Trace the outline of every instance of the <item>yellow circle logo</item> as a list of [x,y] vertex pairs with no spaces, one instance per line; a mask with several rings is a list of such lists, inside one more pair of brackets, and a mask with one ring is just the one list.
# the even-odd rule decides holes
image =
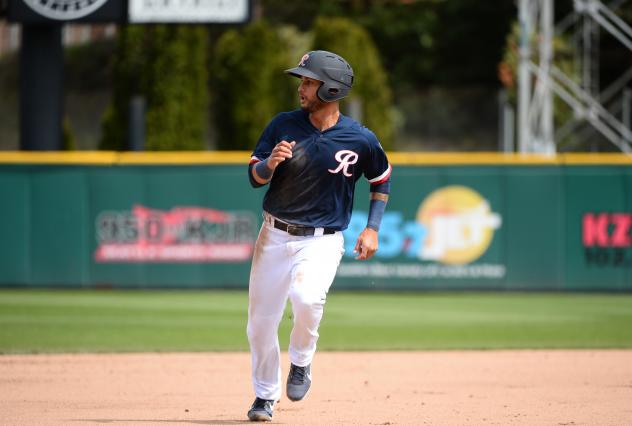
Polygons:
[[426,230],[427,234],[420,250],[419,257],[424,260],[431,260],[449,264],[466,264],[479,258],[487,249],[492,241],[494,230],[500,227],[501,221],[500,215],[492,212],[489,203],[479,194],[471,189],[464,186],[448,186],[435,191],[422,201],[418,209],[416,219]]

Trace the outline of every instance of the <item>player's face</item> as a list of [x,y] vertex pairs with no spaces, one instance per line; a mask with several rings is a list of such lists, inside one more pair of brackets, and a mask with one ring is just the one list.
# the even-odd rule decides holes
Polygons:
[[302,76],[301,79],[301,83],[299,86],[298,90],[300,101],[300,105],[302,109],[306,111],[311,113],[319,109],[324,103],[317,97],[317,92],[321,84],[321,82],[317,80],[307,77]]

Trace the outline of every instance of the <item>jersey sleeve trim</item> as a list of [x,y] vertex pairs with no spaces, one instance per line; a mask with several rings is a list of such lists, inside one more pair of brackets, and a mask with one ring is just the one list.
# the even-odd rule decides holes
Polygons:
[[377,185],[382,183],[386,181],[390,176],[392,169],[391,165],[389,164],[387,169],[385,172],[378,176],[372,179],[369,179],[368,182],[372,185]]
[[261,161],[258,157],[254,156],[253,155],[250,159],[249,164],[252,164],[257,163]]

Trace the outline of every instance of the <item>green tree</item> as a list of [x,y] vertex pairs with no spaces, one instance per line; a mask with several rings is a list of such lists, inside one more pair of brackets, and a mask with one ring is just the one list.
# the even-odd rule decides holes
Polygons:
[[105,113],[102,122],[102,137],[99,148],[109,150],[128,150],[128,127],[129,103],[132,96],[144,93],[145,82],[143,77],[143,73],[147,59],[144,47],[146,36],[144,27],[139,25],[130,25],[122,27],[118,37],[118,41],[113,63],[112,80],[113,84],[112,91],[112,100]]
[[291,80],[282,72],[293,64],[289,47],[277,30],[262,20],[241,28],[229,30],[220,37],[214,49],[214,59],[212,67],[212,83],[214,104],[213,108],[218,136],[216,145],[219,150],[248,150],[253,148],[267,123],[278,112],[294,108],[296,104],[296,92]]
[[150,84],[146,88],[148,109],[147,114],[147,150],[192,149],[203,149],[208,123],[208,92],[207,88],[208,72],[206,67],[207,35],[203,26],[181,26],[154,26],[151,34],[153,45],[150,53],[151,57],[147,69],[147,76]]
[[440,24],[435,26],[433,53],[435,64],[433,72],[435,84],[447,86],[469,86],[473,85],[497,87],[496,68],[503,55],[505,35],[511,30],[511,22],[518,15],[514,2],[509,1],[485,2],[466,0],[437,1],[437,19]]
[[354,72],[354,84],[350,95],[341,101],[341,107],[344,111],[349,109],[350,103],[355,101],[360,102],[362,114],[362,122],[375,133],[385,149],[391,149],[393,145],[393,118],[392,93],[377,50],[368,32],[351,20],[344,18],[336,18],[320,17],[315,22],[313,29],[313,50],[326,50],[334,52],[345,58],[352,65]]
[[408,92],[413,88],[433,83],[436,76],[435,67],[435,59],[436,30],[439,25],[436,2],[428,1],[413,1],[411,2],[375,2],[363,13],[357,16],[356,21],[362,24],[370,33],[380,53],[385,68],[392,84],[396,91]]
[[[363,26],[372,36],[393,85],[399,93],[430,85],[442,85],[451,87],[457,85],[473,85],[496,86],[495,68],[502,55],[504,37],[517,13],[515,1],[479,2],[468,0],[384,0],[380,1],[364,0],[315,0],[307,2],[288,2],[284,0],[261,0],[263,14],[275,24],[293,23],[305,31],[310,28],[317,16],[345,17]],[[572,10],[572,0],[557,0],[556,5],[570,2]],[[560,7],[561,16],[568,7]]]
[[102,149],[124,150],[128,148],[128,120],[130,99],[137,94],[146,99],[146,150],[187,150],[204,148],[204,141],[207,130],[208,100],[206,59],[208,38],[206,29],[200,26],[178,25],[165,25],[137,26],[131,25],[123,28],[119,38],[113,73],[113,100],[103,119],[103,137],[100,145]]

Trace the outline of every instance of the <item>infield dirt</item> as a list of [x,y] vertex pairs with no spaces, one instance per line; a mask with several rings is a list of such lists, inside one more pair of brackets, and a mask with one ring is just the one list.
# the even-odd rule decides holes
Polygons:
[[[313,365],[313,386],[306,400],[294,403],[283,397],[275,408],[273,424],[301,425],[632,425],[632,350],[520,350],[505,351],[368,352],[354,353],[318,352]],[[254,398],[250,382],[250,361],[248,353],[0,355],[0,425],[227,425],[250,424],[245,415]],[[288,360],[283,354],[283,375],[287,374]]]

